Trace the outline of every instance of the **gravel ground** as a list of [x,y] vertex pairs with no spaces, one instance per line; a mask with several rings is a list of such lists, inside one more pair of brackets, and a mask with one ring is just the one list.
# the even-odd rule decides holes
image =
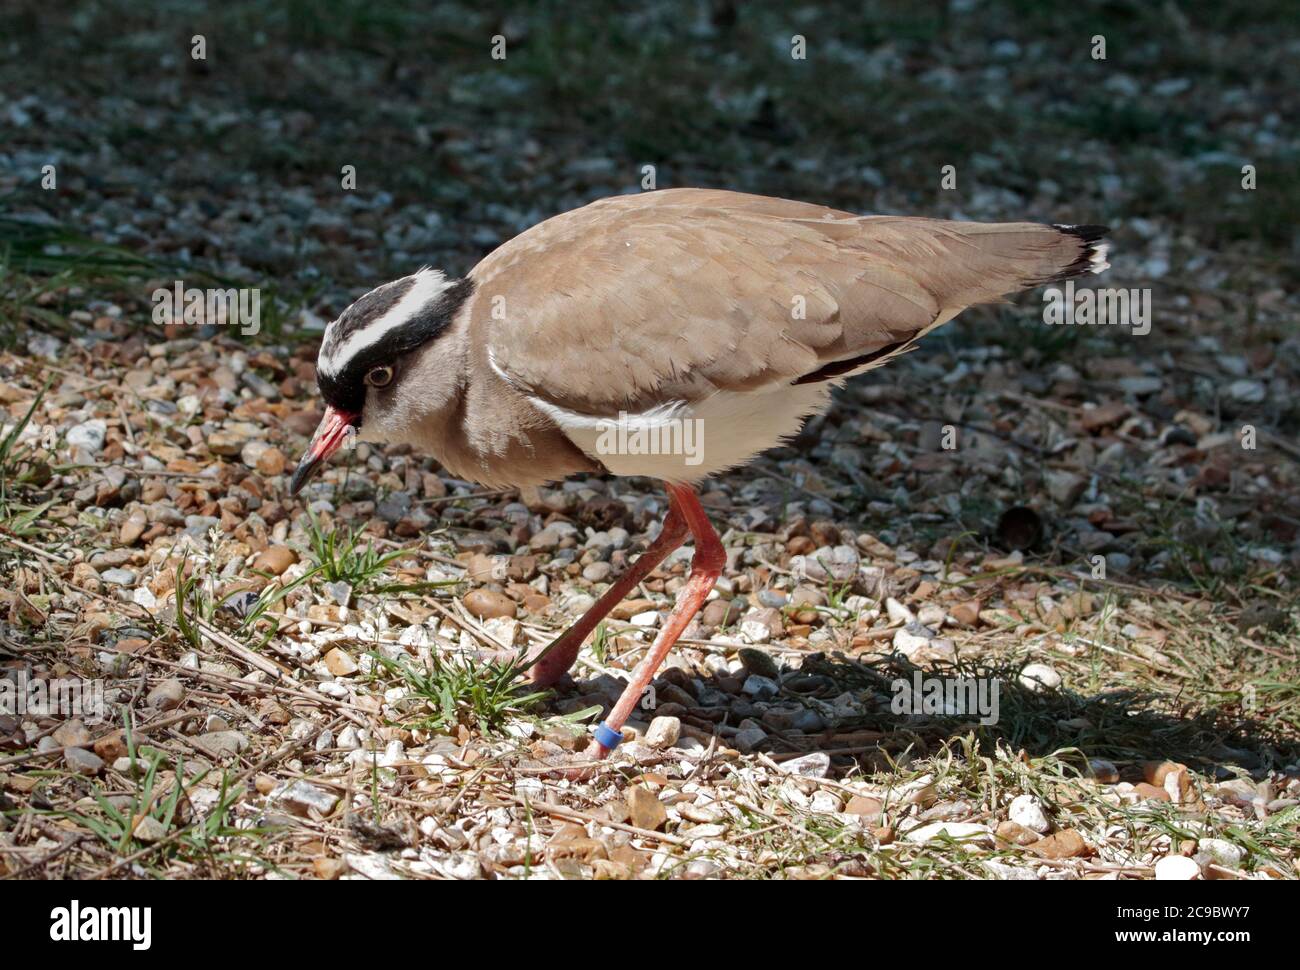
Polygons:
[[[32,59],[0,62],[0,419],[0,665],[13,685],[85,684],[96,710],[0,710],[0,877],[295,878],[1296,878],[1300,836],[1300,700],[1295,572],[1300,563],[1300,338],[1296,329],[1296,134],[1281,123],[1295,101],[1295,31],[1252,5],[1255,27],[1228,33],[1171,9],[1163,43],[1147,14],[1081,11],[1055,29],[1006,4],[953,3],[944,18],[678,3],[602,25],[443,6],[437,14],[341,2],[264,20],[254,4],[176,4],[162,23],[110,2],[49,15],[18,2],[0,32]],[[613,613],[556,691],[532,696],[496,652],[549,640],[585,609],[655,535],[667,501],[653,480],[585,478],[530,491],[488,491],[405,449],[359,446],[294,499],[286,479],[321,415],[312,368],[321,327],[361,291],[428,261],[460,273],[500,241],[553,212],[640,184],[643,164],[655,164],[659,186],[706,183],[826,202],[861,211],[1110,223],[1117,248],[1105,284],[1151,293],[1152,331],[1044,326],[1041,295],[969,312],[897,363],[851,382],[793,443],[707,485],[703,499],[729,553],[718,591],[669,658],[629,742],[598,767],[586,760],[587,728],[609,709],[684,582],[691,550],[674,555]],[[259,333],[212,321],[155,323],[151,293],[176,282],[259,288]],[[997,719],[926,697],[927,677],[997,686]],[[788,37],[797,31],[814,52],[791,73]],[[684,43],[709,54],[713,70],[666,52]],[[1087,37],[1107,34],[1112,60],[1090,61]],[[1074,58],[1083,86],[1060,82],[1062,58]],[[941,165],[957,165],[958,190],[938,189]],[[495,63],[487,52],[495,33],[515,52]],[[1259,189],[1241,189],[1243,164],[1258,167]],[[208,38],[208,61],[190,58],[195,33]],[[43,164],[56,165],[57,189],[39,188]],[[340,166],[351,164],[358,188],[340,189]]]

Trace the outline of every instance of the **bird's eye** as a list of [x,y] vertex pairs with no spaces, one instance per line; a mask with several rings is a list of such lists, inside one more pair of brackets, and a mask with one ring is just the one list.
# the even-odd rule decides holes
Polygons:
[[393,368],[388,366],[377,366],[368,371],[365,377],[365,382],[372,387],[381,388],[387,386],[393,380]]

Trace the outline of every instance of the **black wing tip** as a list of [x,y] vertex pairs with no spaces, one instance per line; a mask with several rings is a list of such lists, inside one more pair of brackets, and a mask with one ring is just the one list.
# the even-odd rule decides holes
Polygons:
[[1052,228],[1064,234],[1079,239],[1082,245],[1078,256],[1058,273],[1044,282],[1051,283],[1060,282],[1082,276],[1099,274],[1110,267],[1110,263],[1106,260],[1109,244],[1103,241],[1109,232],[1109,228],[1101,225],[1092,225],[1052,224]]
[[1095,225],[1052,224],[1052,227],[1065,234],[1078,237],[1087,243],[1095,243],[1110,233],[1108,226]]

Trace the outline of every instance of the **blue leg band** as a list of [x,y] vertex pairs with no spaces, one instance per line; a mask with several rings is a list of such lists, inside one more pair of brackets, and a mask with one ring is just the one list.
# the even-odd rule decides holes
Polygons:
[[598,743],[610,750],[614,749],[623,739],[621,732],[611,729],[603,720],[594,730],[594,736]]

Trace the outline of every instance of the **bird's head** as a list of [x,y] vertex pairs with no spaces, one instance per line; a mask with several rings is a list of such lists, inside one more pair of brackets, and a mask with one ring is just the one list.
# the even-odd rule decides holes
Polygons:
[[449,386],[457,377],[454,367],[423,368],[421,351],[431,346],[452,324],[457,312],[473,290],[468,279],[450,279],[437,270],[427,269],[376,288],[349,306],[325,331],[317,363],[317,382],[326,406],[324,416],[290,482],[289,494],[297,494],[326,460],[363,429],[365,438],[378,441],[397,440],[424,408],[444,394],[437,372]]

